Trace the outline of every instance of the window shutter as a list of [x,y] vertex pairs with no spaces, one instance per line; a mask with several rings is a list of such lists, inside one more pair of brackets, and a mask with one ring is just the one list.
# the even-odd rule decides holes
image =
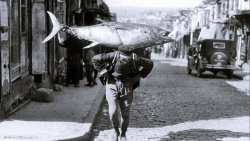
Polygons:
[[46,55],[46,44],[41,43],[46,36],[45,11],[45,1],[43,0],[33,0],[32,7],[32,73],[35,74],[42,74],[46,72],[46,60],[47,62]]
[[9,76],[10,71],[9,57],[9,53],[10,43],[9,45],[10,40],[9,33],[10,28],[9,25],[9,5],[8,0],[0,0],[0,36],[1,60],[1,71],[0,69],[1,75],[1,89],[0,102],[2,99],[2,97],[8,94],[9,94],[10,88],[10,74]]

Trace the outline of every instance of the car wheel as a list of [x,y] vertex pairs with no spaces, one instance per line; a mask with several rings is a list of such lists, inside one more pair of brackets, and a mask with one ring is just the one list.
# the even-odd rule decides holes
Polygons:
[[189,64],[188,62],[187,69],[187,73],[190,74],[191,74],[192,70],[191,68],[190,70]]
[[232,79],[233,77],[233,70],[232,72],[231,70],[227,72],[227,77],[228,79]]
[[216,71],[217,72],[213,72],[214,76],[216,76],[218,72]]
[[202,73],[203,73],[201,69],[199,67],[197,70],[197,77],[202,77]]

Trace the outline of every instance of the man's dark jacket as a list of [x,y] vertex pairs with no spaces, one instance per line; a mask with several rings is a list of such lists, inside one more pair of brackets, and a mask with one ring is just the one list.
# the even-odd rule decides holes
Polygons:
[[[136,75],[138,75],[138,74],[143,78],[145,78],[151,71],[153,67],[153,61],[149,59],[141,57],[136,57],[134,61],[135,61],[136,66],[137,70],[135,70],[135,68],[133,65],[133,60],[131,59],[129,63],[124,66],[125,65],[120,65],[119,60],[119,58],[117,61],[114,67],[114,72],[111,72],[113,77],[118,78],[116,79],[132,78]],[[107,64],[107,63],[111,63],[113,61],[115,54],[115,52],[110,52],[112,53],[103,54],[99,54],[94,56],[93,58],[93,62],[95,69],[100,71],[104,69]]]

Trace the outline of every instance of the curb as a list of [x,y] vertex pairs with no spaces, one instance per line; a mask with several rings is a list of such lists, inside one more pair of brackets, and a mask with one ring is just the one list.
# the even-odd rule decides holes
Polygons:
[[102,86],[102,87],[97,98],[94,102],[90,110],[90,111],[87,116],[84,122],[85,123],[91,123],[91,125],[88,131],[84,136],[86,137],[82,140],[80,141],[89,141],[91,133],[92,133],[94,123],[99,112],[101,106],[104,100],[105,96],[105,86]]
[[60,141],[89,141],[91,133],[92,133],[93,127],[95,121],[97,116],[100,109],[100,107],[105,97],[105,86],[102,86],[97,97],[92,105],[90,110],[89,113],[88,113],[86,118],[79,122],[85,123],[89,123],[91,124],[89,128],[86,133],[85,132],[82,136],[75,138],[59,140]]
[[242,76],[238,74],[234,74],[233,77],[241,80],[250,80],[249,77],[249,75]]

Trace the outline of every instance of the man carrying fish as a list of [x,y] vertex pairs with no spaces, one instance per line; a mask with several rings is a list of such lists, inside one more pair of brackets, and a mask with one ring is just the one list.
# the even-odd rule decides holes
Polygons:
[[[114,133],[111,141],[118,141],[119,136],[121,137],[120,141],[127,141],[126,136],[126,132],[128,127],[129,121],[129,116],[130,106],[132,102],[133,98],[133,90],[135,89],[134,84],[139,81],[141,77],[144,78],[150,73],[153,67],[153,62],[149,59],[141,57],[137,57],[135,53],[132,53],[133,49],[133,46],[126,46],[122,45],[118,47],[118,51],[113,52],[105,54],[98,54],[93,57],[93,62],[95,69],[99,70],[100,74],[106,78],[106,98],[108,102],[109,108],[109,115],[111,123],[114,129]],[[120,107],[121,113],[121,134],[119,128],[118,111],[118,107]],[[105,67],[109,64],[109,68]]]
[[[129,114],[130,106],[132,102],[133,98],[133,90],[136,83],[141,77],[144,78],[150,73],[153,67],[153,62],[149,59],[138,57],[132,52],[134,49],[138,49],[152,46],[156,45],[160,45],[166,43],[174,41],[168,36],[170,32],[160,28],[148,25],[133,23],[107,22],[100,20],[102,23],[97,25],[78,27],[71,27],[64,25],[60,24],[55,15],[48,11],[49,16],[52,22],[53,26],[52,32],[41,42],[44,43],[48,41],[56,35],[61,30],[79,38],[80,39],[91,41],[92,43],[83,48],[89,48],[93,47],[97,45],[101,45],[109,47],[118,48],[118,53],[114,52],[109,53],[105,54],[99,54],[93,57],[93,62],[95,69],[99,70],[106,78],[106,97],[109,104],[109,109],[110,119],[115,131],[113,136],[112,141],[118,141],[118,137],[121,136],[121,141],[126,141],[126,133],[129,121]],[[120,106],[122,118],[121,123],[121,135],[118,127],[118,117],[117,110],[118,102]],[[104,66],[108,63],[113,64],[115,63],[113,69],[106,70]]]

